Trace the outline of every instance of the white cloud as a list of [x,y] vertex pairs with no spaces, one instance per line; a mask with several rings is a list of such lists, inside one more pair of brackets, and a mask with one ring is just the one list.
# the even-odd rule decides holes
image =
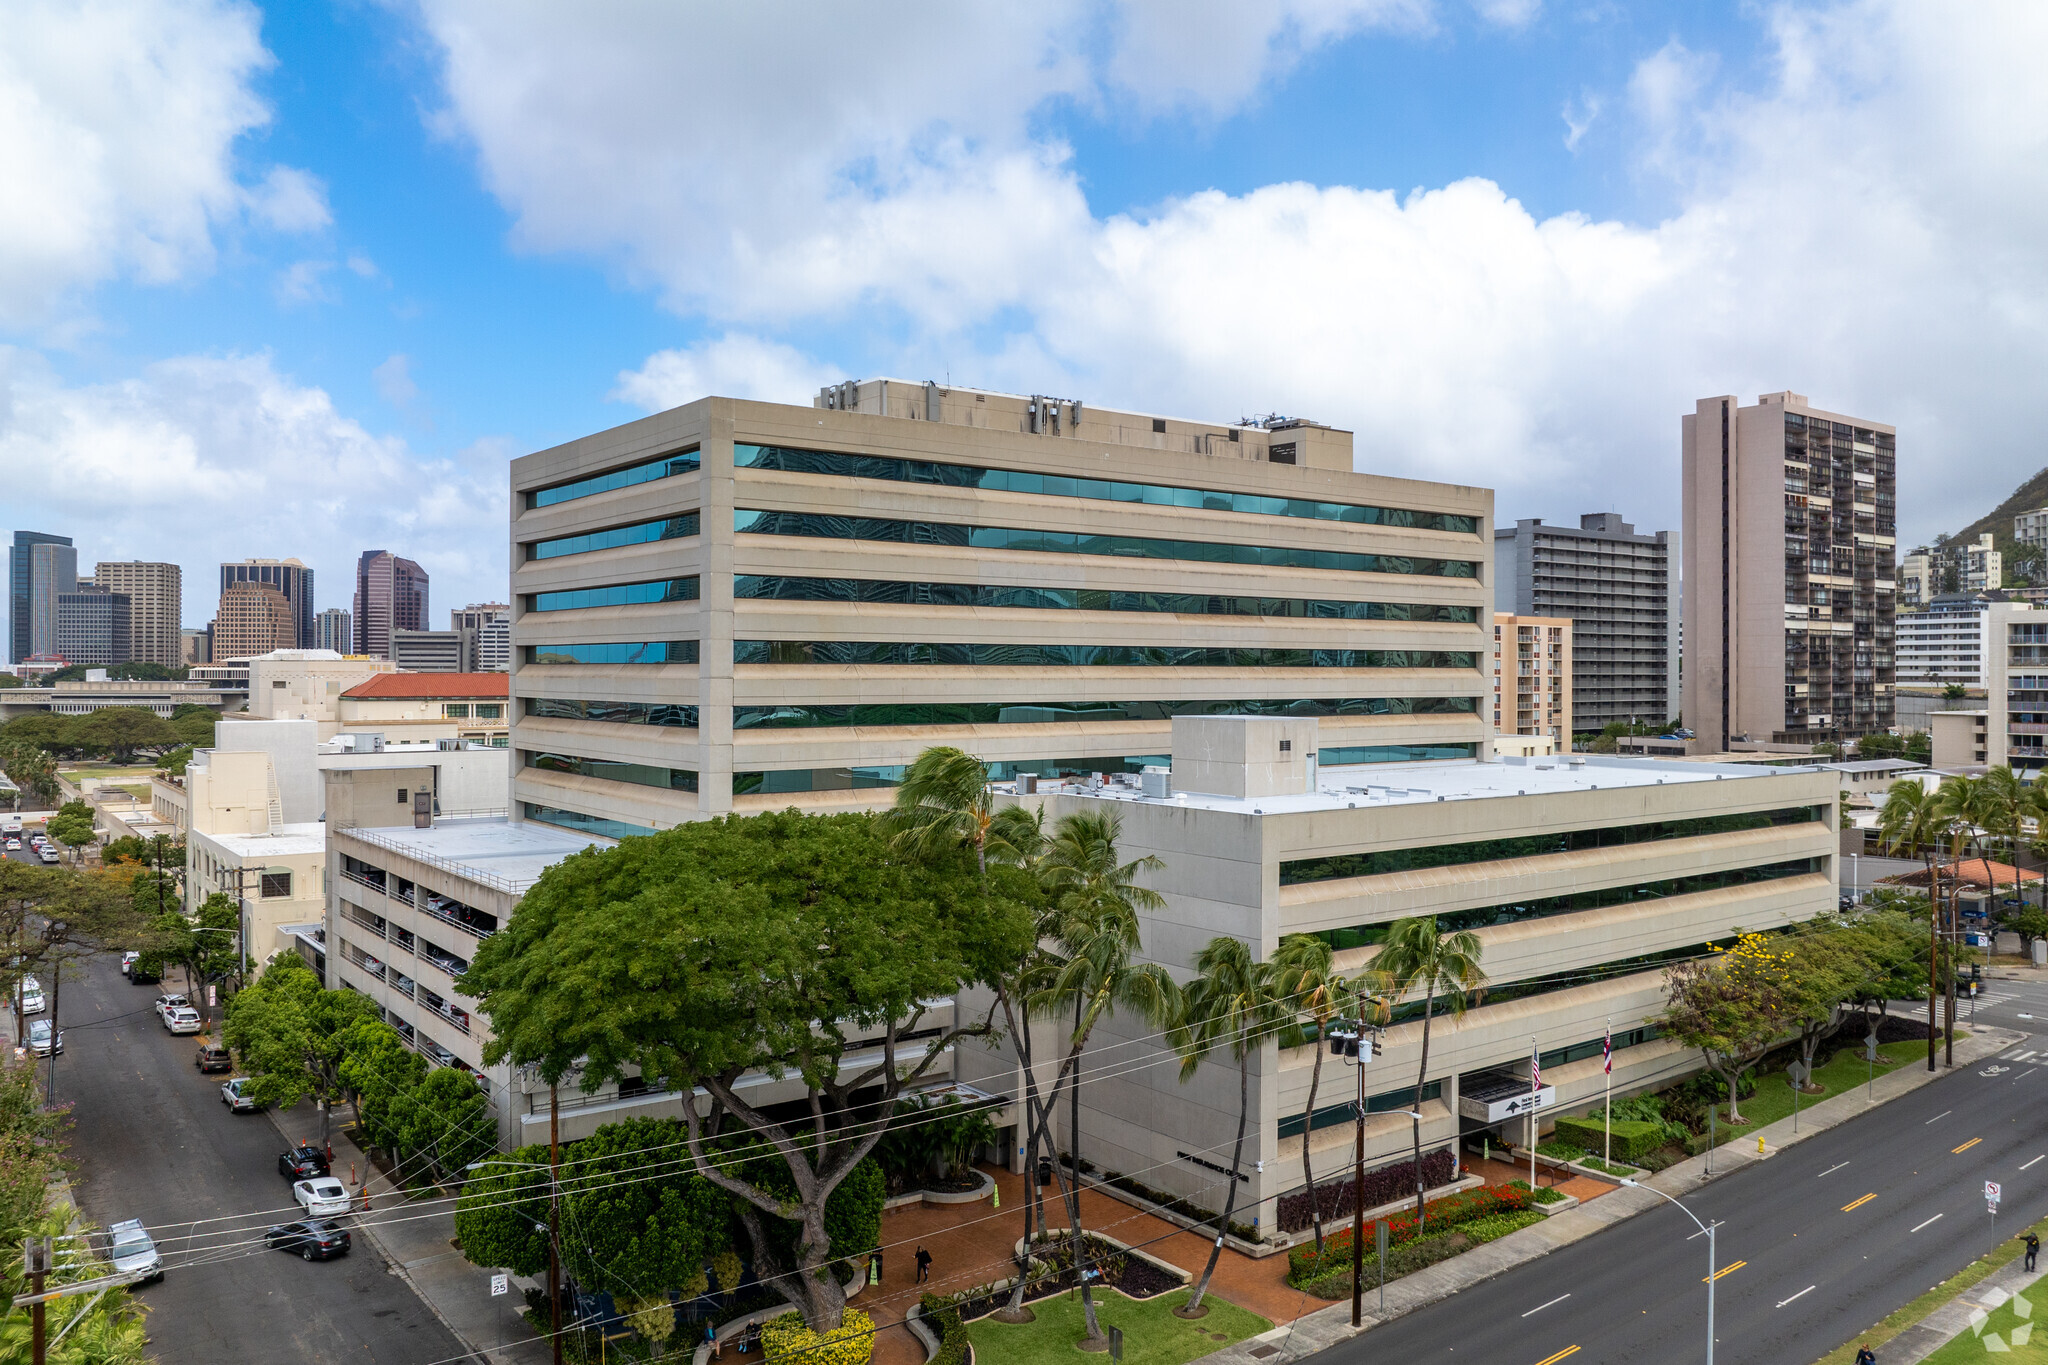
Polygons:
[[334,261],[306,259],[296,262],[276,274],[273,283],[273,293],[279,303],[287,307],[299,304],[331,302],[334,297],[325,285],[325,276],[335,268]]
[[1473,0],[1474,8],[1481,18],[1490,23],[1506,28],[1522,28],[1533,22],[1542,9],[1542,0]]
[[652,413],[710,395],[798,404],[807,403],[818,388],[847,375],[788,346],[749,335],[728,335],[687,348],[666,350],[652,354],[638,370],[621,372],[611,398],[635,404]]
[[1601,112],[1604,102],[1597,92],[1585,91],[1577,99],[1567,99],[1561,110],[1561,116],[1567,126],[1567,134],[1563,142],[1567,149],[1576,152],[1579,144]]
[[[955,379],[1214,417],[1276,407],[1357,428],[1361,467],[1498,486],[1504,516],[1615,507],[1652,526],[1675,522],[1678,416],[1703,394],[1795,388],[1825,406],[1900,424],[1905,537],[1966,521],[2039,465],[2039,375],[2048,364],[2048,94],[2030,55],[2048,44],[2048,8],[2018,0],[1937,9],[1899,0],[1781,5],[1759,12],[1774,60],[1747,88],[1677,40],[1645,54],[1608,113],[1637,162],[1619,172],[1669,184],[1675,208],[1656,224],[1530,214],[1507,187],[1469,179],[1403,198],[1367,187],[1288,185],[1171,198],[1145,215],[1099,216],[1047,114],[1072,101],[1114,118],[1131,109],[1226,116],[1311,45],[1368,25],[1424,27],[1431,15],[1413,6],[1265,6],[1172,21],[1150,6],[957,7],[914,22],[792,22],[779,10],[608,10],[601,18],[428,0],[427,24],[444,46],[449,126],[474,141],[487,183],[516,215],[518,240],[531,249],[598,252],[677,309],[724,320],[730,348],[820,325],[863,327],[872,369],[952,369]],[[622,378],[619,394],[646,405],[768,373],[697,348]],[[1208,25],[1247,49],[1236,64],[1218,63]]]
[[366,280],[375,280],[380,278],[381,273],[373,261],[364,254],[352,254],[346,258],[346,266],[357,276]]
[[373,369],[372,378],[380,397],[393,406],[402,409],[409,408],[418,397],[418,386],[409,374],[409,357],[402,353],[395,353]]
[[105,558],[165,559],[185,566],[186,625],[203,625],[215,608],[217,563],[253,556],[298,556],[316,569],[317,605],[348,605],[355,556],[367,548],[387,548],[423,563],[431,575],[433,604],[500,599],[507,580],[502,530],[507,518],[507,480],[502,446],[480,461],[420,459],[398,438],[377,435],[337,412],[328,394],[277,373],[266,356],[184,356],[154,364],[133,380],[69,387],[33,352],[0,348],[0,469],[50,471],[47,479],[0,481],[0,523],[71,534],[79,541],[81,564]]
[[272,63],[259,38],[260,16],[252,5],[231,0],[79,0],[11,0],[0,8],[0,237],[0,326],[37,325],[50,319],[74,291],[117,276],[161,283],[207,269],[214,258],[213,226],[253,206],[282,225],[305,225],[317,204],[304,173],[284,170],[247,195],[234,179],[231,149],[240,135],[267,122],[268,112],[249,84]]
[[262,183],[247,194],[250,213],[259,221],[281,232],[306,232],[323,228],[331,222],[324,182],[303,170],[279,166],[273,168]]

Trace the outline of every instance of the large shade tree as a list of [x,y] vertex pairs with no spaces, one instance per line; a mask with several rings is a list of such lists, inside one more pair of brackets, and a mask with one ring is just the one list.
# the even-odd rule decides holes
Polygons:
[[[792,811],[698,822],[576,855],[547,870],[503,930],[485,941],[459,984],[492,1022],[488,1059],[532,1066],[552,1084],[578,1073],[587,1090],[634,1070],[683,1094],[689,1156],[698,1172],[734,1197],[758,1268],[778,1281],[814,1331],[841,1325],[845,1296],[832,1274],[826,1203],[879,1141],[898,1098],[961,1040],[989,1032],[987,1019],[957,1019],[911,1044],[901,1035],[924,1031],[928,1005],[996,977],[1029,949],[1032,920],[1021,908],[982,893],[976,860],[909,859],[868,814],[813,816]],[[750,1100],[739,1082],[751,1072],[795,1082],[804,1094],[794,1113],[768,1112]],[[781,1178],[770,1183],[720,1158],[738,1142],[756,1145]],[[787,1246],[769,1225],[776,1218],[798,1224]]]

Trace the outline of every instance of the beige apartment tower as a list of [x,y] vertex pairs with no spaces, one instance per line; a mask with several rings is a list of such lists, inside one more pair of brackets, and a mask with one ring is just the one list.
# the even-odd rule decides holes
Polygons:
[[95,586],[129,598],[128,660],[177,667],[184,664],[181,634],[182,570],[178,564],[140,561],[99,562],[94,569]]
[[1553,741],[1552,753],[1570,751],[1573,732],[1573,621],[1569,618],[1496,614],[1493,619],[1492,665],[1493,669],[1492,724],[1497,735],[1535,736]]
[[514,461],[512,471],[514,815],[613,838],[727,811],[858,808],[886,803],[906,764],[931,745],[959,745],[989,760],[997,775],[1136,772],[1164,762],[1176,714],[1318,716],[1323,764],[1485,758],[1491,492],[1353,472],[1351,434],[1308,422],[1233,426],[1105,411],[1075,402],[879,380],[827,388],[809,408],[712,397]]
[[1889,729],[1895,718],[1894,669],[1896,442],[1893,427],[1816,409],[1800,394],[1778,391],[1745,408],[1732,396],[1703,399],[1683,418],[1684,718],[1706,752],[1748,746],[1796,749]]

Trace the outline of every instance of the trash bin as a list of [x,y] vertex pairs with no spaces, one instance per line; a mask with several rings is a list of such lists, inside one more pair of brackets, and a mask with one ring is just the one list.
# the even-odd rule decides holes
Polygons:
[[2032,964],[2037,967],[2048,966],[2048,939],[2037,938],[2032,941]]

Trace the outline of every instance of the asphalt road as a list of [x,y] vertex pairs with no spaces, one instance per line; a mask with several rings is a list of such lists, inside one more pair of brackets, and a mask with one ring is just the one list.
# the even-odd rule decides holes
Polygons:
[[[291,1193],[274,1164],[285,1144],[267,1115],[232,1115],[219,1100],[220,1076],[200,1076],[194,1065],[195,1039],[166,1034],[150,1007],[161,987],[130,985],[111,961],[100,961],[81,979],[66,978],[59,1001],[66,1049],[56,1074],[57,1098],[74,1104],[68,1150],[75,1161],[74,1192],[85,1214],[99,1225],[137,1216],[161,1238],[181,1221],[239,1214],[260,1225],[291,1220]],[[138,1299],[147,1306],[151,1354],[165,1365],[272,1365],[279,1361],[417,1365],[461,1356],[462,1346],[359,1233],[348,1257],[313,1264],[257,1245],[230,1259],[180,1269],[174,1254],[165,1280],[139,1288]]]
[[[2027,1061],[1997,1060],[1964,1069],[1685,1197],[1698,1219],[1717,1223],[1716,1358],[1745,1365],[1808,1365],[2048,1212],[2048,1054]],[[1474,1360],[1518,1365],[1701,1361],[1706,1356],[1707,1240],[1684,1212],[1668,1204],[1318,1355],[1325,1365],[1372,1361]],[[1987,1213],[1983,1183],[2000,1182],[2003,1199],[1995,1222]],[[2038,1039],[2005,1054],[2013,1058],[2048,1042]],[[2048,986],[2025,988],[2044,997],[2042,1016],[2048,1019]],[[2031,1002],[2004,1003],[2004,1021]]]

